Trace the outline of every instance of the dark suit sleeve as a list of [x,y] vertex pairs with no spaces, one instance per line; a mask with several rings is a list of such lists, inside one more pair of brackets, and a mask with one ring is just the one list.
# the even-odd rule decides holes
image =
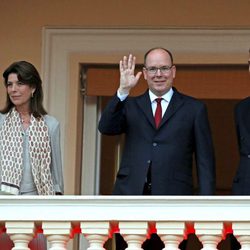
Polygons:
[[250,158],[250,125],[249,127],[250,121],[249,111],[250,103],[250,98],[248,97],[241,101],[235,106],[235,110],[234,114],[236,131],[237,135],[238,147],[239,157],[240,155],[239,164],[235,176],[233,180],[232,190],[232,194],[237,195],[250,195],[250,180],[249,176],[250,170],[249,172]]
[[206,106],[203,103],[198,111],[196,116],[194,129],[195,137],[195,151],[197,171],[198,175],[199,193],[201,195],[210,195],[214,194],[215,190],[215,166],[214,151],[212,139],[209,124]]
[[115,95],[110,101],[105,108],[101,116],[98,127],[99,131],[103,134],[110,135],[115,135],[120,134],[125,132],[126,125],[125,110],[125,106],[126,100],[122,101]]
[[240,146],[241,141],[240,138],[241,138],[239,126],[240,114],[239,109],[239,105],[237,105],[235,106],[234,115],[234,119],[236,132],[238,145],[239,150],[240,152],[241,144]]

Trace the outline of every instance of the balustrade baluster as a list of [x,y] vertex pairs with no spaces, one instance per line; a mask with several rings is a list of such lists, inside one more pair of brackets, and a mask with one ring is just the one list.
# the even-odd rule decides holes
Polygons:
[[10,235],[10,239],[13,241],[14,245],[15,246],[11,249],[14,250],[30,250],[30,248],[28,246],[29,242],[33,239],[35,229],[35,225],[34,222],[16,222],[12,221],[14,222],[6,222],[5,226],[6,228],[6,233]]
[[46,237],[47,235],[47,239],[50,244],[50,246],[49,250],[65,250],[67,249],[66,246],[70,238],[72,227],[70,222],[44,222],[42,223],[43,233]]
[[194,225],[195,231],[197,236],[201,242],[203,246],[202,250],[216,250],[217,248],[218,243],[222,240],[222,237],[224,237],[224,226],[223,222],[195,222]]
[[232,227],[234,235],[237,239],[241,245],[241,250],[250,250],[250,222],[233,222],[232,225]]
[[186,227],[185,222],[157,222],[156,225],[157,233],[158,235],[164,243],[165,247],[163,250],[177,250],[179,245],[186,236],[185,233],[186,231]]
[[81,229],[82,233],[88,241],[90,246],[89,247],[87,250],[105,250],[105,248],[103,248],[104,243],[106,242],[109,237],[111,237],[112,233],[112,228],[109,222],[104,222],[106,221],[102,222],[81,222]]
[[119,222],[120,233],[123,237],[126,242],[127,242],[128,246],[126,249],[127,250],[139,250],[143,249],[141,247],[142,243],[146,240],[147,236],[149,236],[149,229],[148,222],[134,222],[136,221],[130,222],[126,222],[122,221],[124,222]]

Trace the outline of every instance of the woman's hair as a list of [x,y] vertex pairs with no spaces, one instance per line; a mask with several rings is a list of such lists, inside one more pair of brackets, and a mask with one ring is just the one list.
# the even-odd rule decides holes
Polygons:
[[[43,98],[42,81],[39,74],[37,70],[31,63],[24,61],[13,62],[3,73],[4,83],[7,88],[8,79],[9,75],[13,73],[17,75],[18,80],[23,83],[26,84],[35,89],[30,101],[30,112],[37,118],[42,116],[40,115],[44,115],[47,114],[47,113],[43,106]],[[9,96],[7,92],[7,98],[5,107],[0,111],[3,113],[8,113],[14,106],[9,97]]]

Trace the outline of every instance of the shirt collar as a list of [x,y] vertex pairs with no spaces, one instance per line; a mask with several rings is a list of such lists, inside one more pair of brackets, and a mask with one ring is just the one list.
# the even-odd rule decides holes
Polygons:
[[[172,88],[170,88],[170,90],[162,96],[160,97],[162,98],[169,103],[171,99],[174,92]],[[149,88],[149,96],[152,104],[153,100],[154,102],[156,98],[159,98],[159,96],[156,96]]]

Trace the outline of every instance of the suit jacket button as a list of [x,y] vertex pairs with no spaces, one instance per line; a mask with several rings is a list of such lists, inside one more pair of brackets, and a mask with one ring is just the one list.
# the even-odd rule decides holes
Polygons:
[[154,147],[157,146],[157,143],[154,142],[153,145]]
[[150,164],[151,162],[151,160],[148,160],[147,163]]
[[250,158],[250,154],[248,154],[247,157]]

